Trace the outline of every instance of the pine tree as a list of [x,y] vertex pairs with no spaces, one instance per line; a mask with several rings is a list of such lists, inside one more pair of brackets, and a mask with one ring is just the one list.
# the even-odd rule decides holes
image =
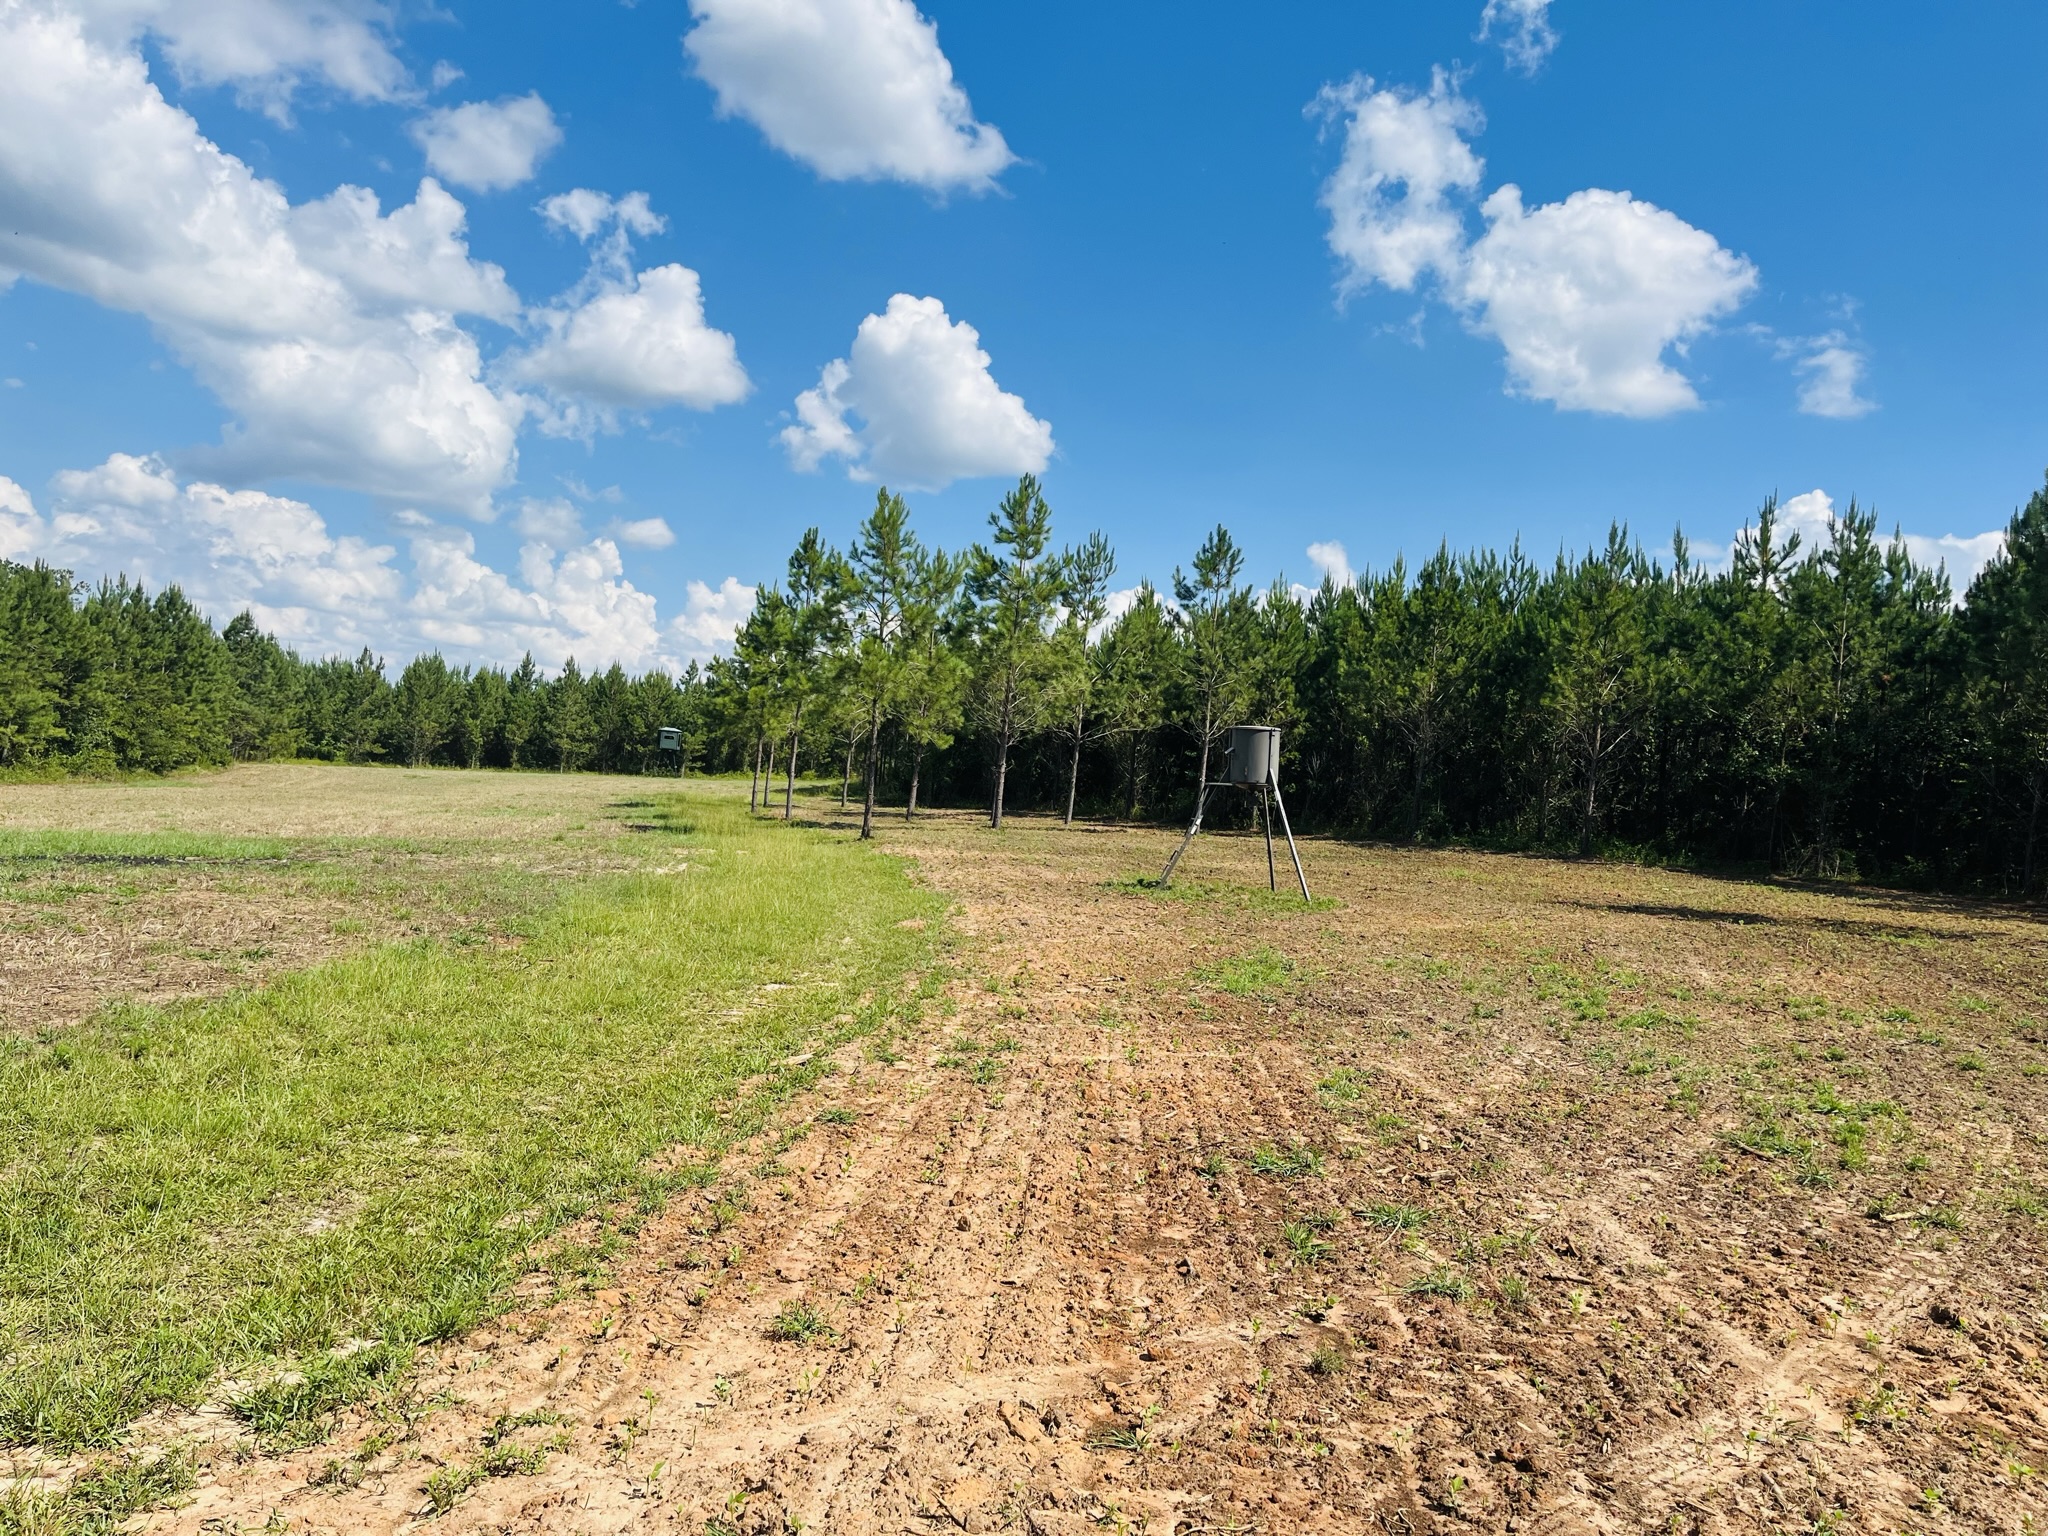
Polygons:
[[1047,703],[1051,670],[1050,627],[1066,579],[1062,560],[1048,555],[1052,516],[1035,476],[1024,475],[989,518],[998,553],[977,543],[969,552],[966,587],[975,604],[977,633],[974,705],[996,756],[990,826],[999,830],[1003,823],[1011,755],[1018,742],[1036,731]]

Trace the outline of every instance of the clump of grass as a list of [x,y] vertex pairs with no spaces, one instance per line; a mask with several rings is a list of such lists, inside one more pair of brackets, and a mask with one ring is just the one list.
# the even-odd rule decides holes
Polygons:
[[1403,1291],[1410,1295],[1442,1298],[1462,1302],[1470,1301],[1474,1293],[1471,1282],[1460,1272],[1448,1265],[1438,1265],[1408,1282]]
[[1253,1171],[1266,1176],[1288,1179],[1322,1176],[1324,1165],[1322,1154],[1310,1146],[1298,1144],[1284,1150],[1272,1144],[1264,1144],[1253,1151],[1250,1162]]
[[768,1330],[769,1337],[782,1342],[807,1343],[836,1336],[836,1332],[823,1315],[805,1300],[789,1300],[784,1302]]
[[1361,1220],[1381,1230],[1402,1232],[1415,1230],[1428,1222],[1430,1215],[1425,1209],[1403,1203],[1375,1203],[1359,1213]]
[[163,1454],[95,1459],[79,1472],[63,1494],[33,1493],[17,1484],[0,1494],[0,1536],[110,1536],[127,1525],[133,1516],[157,1508],[195,1485],[195,1475],[189,1456],[174,1450]]
[[233,1399],[229,1406],[234,1416],[249,1426],[268,1447],[281,1451],[322,1443],[332,1433],[339,1410],[366,1397],[411,1361],[411,1348],[388,1344],[380,1344],[346,1354],[328,1354],[306,1364],[301,1370],[285,1372]]
[[1310,1373],[1323,1377],[1333,1377],[1342,1373],[1348,1363],[1346,1355],[1334,1345],[1324,1343],[1313,1350],[1308,1367]]
[[859,1119],[855,1111],[842,1107],[832,1107],[822,1111],[815,1117],[820,1123],[841,1126],[853,1125]]
[[1318,1092],[1331,1099],[1343,1102],[1357,1101],[1364,1093],[1364,1086],[1356,1070],[1345,1066],[1336,1070],[1317,1083]]
[[1270,946],[1262,946],[1251,952],[1196,969],[1193,975],[1197,983],[1216,988],[1235,996],[1272,997],[1292,980],[1296,973],[1295,963]]
[[1322,1237],[1316,1227],[1304,1221],[1290,1221],[1283,1225],[1282,1236],[1295,1262],[1302,1265],[1313,1266],[1327,1258],[1332,1250],[1330,1243]]

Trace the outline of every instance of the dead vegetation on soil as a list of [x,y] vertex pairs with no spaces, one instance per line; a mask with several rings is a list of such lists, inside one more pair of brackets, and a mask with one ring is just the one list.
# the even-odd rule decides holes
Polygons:
[[970,962],[936,1025],[841,1051],[821,1086],[704,1189],[611,1230],[610,1264],[568,1247],[514,1310],[300,1448],[258,1447],[227,1410],[144,1427],[137,1439],[192,1447],[198,1488],[150,1530],[860,1532],[2023,1531],[2039,1527],[2047,1469],[2048,931],[2030,915],[1880,893],[1783,889],[1628,868],[1311,844],[1319,910],[1246,897],[1264,856],[1250,841],[1204,840],[1188,860],[1195,891],[1162,897],[1134,881],[1164,858],[1166,834],[1081,837],[1021,821],[999,837],[946,816],[884,836],[960,903]]

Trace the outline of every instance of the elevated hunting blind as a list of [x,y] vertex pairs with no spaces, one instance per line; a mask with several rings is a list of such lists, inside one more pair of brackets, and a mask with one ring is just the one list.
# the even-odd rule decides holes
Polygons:
[[678,776],[683,774],[683,738],[681,728],[669,727],[659,727],[657,731],[656,751],[664,758],[673,753],[675,759],[675,765]]
[[1159,883],[1161,889],[1168,887],[1177,864],[1201,826],[1208,796],[1221,783],[1258,791],[1268,859],[1270,888],[1277,891],[1277,876],[1271,828],[1271,809],[1277,806],[1295,872],[1305,901],[1311,899],[1278,783],[1280,755],[1280,729],[1271,726],[1245,725],[1231,728],[1224,778],[1203,785],[1189,830],[1168,861]]

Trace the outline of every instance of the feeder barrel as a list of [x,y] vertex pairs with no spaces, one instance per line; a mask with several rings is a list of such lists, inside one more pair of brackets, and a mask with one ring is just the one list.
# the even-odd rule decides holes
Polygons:
[[1280,749],[1280,731],[1277,727],[1250,725],[1232,727],[1227,769],[1228,781],[1234,785],[1255,787],[1276,781]]

